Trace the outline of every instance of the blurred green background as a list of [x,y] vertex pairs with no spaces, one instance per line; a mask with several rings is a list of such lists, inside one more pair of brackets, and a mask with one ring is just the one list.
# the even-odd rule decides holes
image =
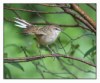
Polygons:
[[[43,23],[47,22],[50,23],[63,24],[68,25],[72,25],[77,24],[76,20],[70,15],[65,13],[59,14],[42,14],[31,12],[27,12],[15,10],[10,10],[6,8],[9,8],[22,9],[39,11],[46,12],[59,12],[63,11],[61,8],[57,7],[51,7],[45,6],[41,4],[4,4],[4,58],[16,58],[25,57],[25,53],[24,53],[22,48],[24,48],[28,56],[35,56],[40,55],[39,48],[43,55],[50,54],[50,52],[44,47],[38,48],[37,46],[37,42],[34,36],[22,34],[23,30],[23,29],[20,28],[15,26],[15,23],[11,20],[14,20],[14,17],[20,17],[29,22]],[[50,57],[46,58],[37,60],[34,60],[30,62],[9,63],[4,63],[4,78],[13,78],[15,79],[20,78],[18,79],[25,78],[33,79],[42,78],[66,78],[96,78],[96,68],[83,63],[78,61],[65,58],[57,58]],[[77,27],[60,27],[63,28],[63,33],[61,33],[59,37],[60,41],[57,40],[55,43],[50,46],[54,51],[61,54],[68,55],[74,57],[79,58],[88,62],[93,63],[91,64],[96,64],[96,48],[95,50],[96,42],[96,37],[94,33],[90,31],[82,29],[83,28]],[[95,12],[92,8],[85,4],[79,4],[80,7],[95,21],[96,21],[96,10]],[[84,59],[84,55],[89,55],[87,56]],[[91,4],[95,7],[97,5],[93,4]],[[46,26],[44,25],[36,25],[39,26]]]

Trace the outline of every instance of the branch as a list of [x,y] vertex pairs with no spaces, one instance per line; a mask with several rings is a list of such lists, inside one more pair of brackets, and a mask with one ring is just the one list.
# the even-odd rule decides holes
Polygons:
[[[62,7],[59,7],[62,9],[67,13],[71,15],[75,18],[82,22],[83,23],[89,28],[91,28],[89,29],[96,33],[96,29],[94,29],[92,25],[89,24],[87,20],[86,20],[76,13],[71,9]],[[57,4],[60,5],[65,5],[63,4]]]
[[92,8],[92,9],[96,11],[96,8],[91,5],[92,4],[87,4],[88,6]]
[[66,13],[61,11],[62,12],[46,12],[40,11],[30,10],[26,9],[16,8],[4,7],[4,9],[11,10],[21,11],[26,12],[38,13],[43,14],[59,14]]
[[72,8],[82,16],[95,28],[96,28],[96,24],[92,18],[84,11],[76,4],[71,4]]
[[50,23],[45,23],[39,22],[41,23],[37,22],[32,22],[32,24],[37,25],[57,25],[63,27],[81,27],[77,24],[71,25],[62,24]]
[[50,7],[67,7],[65,6],[58,6],[55,4],[37,4],[40,5]]
[[6,63],[17,62],[28,62],[34,60],[36,60],[49,57],[61,57],[70,59],[78,61],[86,64],[91,66],[96,67],[96,65],[92,64],[81,59],[80,59],[73,57],[60,54],[51,54],[53,55],[49,55],[35,56],[30,57],[16,58],[4,58],[4,62]]

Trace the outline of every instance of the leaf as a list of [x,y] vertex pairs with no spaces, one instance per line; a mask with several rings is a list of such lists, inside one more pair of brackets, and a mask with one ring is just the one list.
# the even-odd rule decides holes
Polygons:
[[4,65],[4,76],[5,80],[7,78],[12,78],[11,75],[10,70],[8,69],[9,68]]
[[85,53],[84,57],[86,57],[92,52],[96,50],[96,46],[95,46],[91,48]]
[[23,67],[18,63],[8,63],[22,70],[23,71],[24,71]]

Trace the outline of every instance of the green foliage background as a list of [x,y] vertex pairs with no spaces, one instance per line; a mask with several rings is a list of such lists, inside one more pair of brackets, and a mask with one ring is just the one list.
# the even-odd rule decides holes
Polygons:
[[[35,60],[31,62],[10,63],[4,63],[4,78],[47,78],[96,78],[96,68],[90,66],[81,62],[64,58],[57,59],[51,58],[43,58],[45,59]],[[56,42],[56,46],[55,44],[51,45],[51,48],[54,49],[58,48],[58,52],[61,54],[64,54],[73,56],[77,58],[83,59],[88,62],[90,62],[94,64],[96,64],[96,60],[95,54],[96,56],[96,51],[92,50],[89,49],[94,48],[95,48],[96,44],[96,39],[95,34],[91,33],[93,32],[83,30],[82,28],[76,27],[60,27],[63,28],[65,33],[71,37],[69,38],[69,37],[62,33],[60,34],[60,38],[61,42],[64,47],[64,49],[61,48],[61,46],[57,40]],[[40,55],[35,38],[35,36],[26,35],[22,34],[23,29],[20,28],[15,26],[15,23],[5,20],[4,21],[4,57],[11,58],[16,58],[25,57],[25,55],[21,47],[23,47],[26,49],[28,56],[33,56]],[[39,14],[42,16],[40,17],[36,14],[38,13],[27,12],[19,11],[15,11],[4,9],[4,18],[11,19],[9,20],[14,20],[14,17],[18,17],[18,15],[22,18],[29,22],[45,22],[44,19],[51,23],[61,24],[72,25],[76,24],[76,22],[72,16],[68,14],[64,13],[65,14]],[[57,7],[50,7],[44,6],[37,4],[4,4],[4,7],[20,8],[25,9],[42,11],[47,12],[56,12],[63,11],[63,10]],[[85,4],[79,4],[79,5],[83,10],[87,12],[88,15],[96,21],[96,12]],[[43,48],[40,48],[42,54],[49,54],[51,53],[47,50]],[[71,38],[74,39],[78,37],[81,37],[76,40],[71,40],[70,38]],[[83,58],[86,53],[86,56],[88,57]],[[43,25],[37,25],[40,26],[45,26]],[[65,48],[66,54],[64,51]],[[91,35],[86,35],[89,34]]]

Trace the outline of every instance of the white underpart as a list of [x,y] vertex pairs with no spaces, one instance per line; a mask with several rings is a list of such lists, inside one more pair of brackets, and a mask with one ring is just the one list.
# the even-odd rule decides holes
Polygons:
[[56,30],[52,32],[53,36],[52,34],[51,39],[55,41],[61,31],[57,30]]
[[61,31],[57,30],[53,31],[52,30],[52,35],[49,35],[48,38],[44,39],[43,37],[43,41],[48,44],[52,44],[57,38],[59,34]]

